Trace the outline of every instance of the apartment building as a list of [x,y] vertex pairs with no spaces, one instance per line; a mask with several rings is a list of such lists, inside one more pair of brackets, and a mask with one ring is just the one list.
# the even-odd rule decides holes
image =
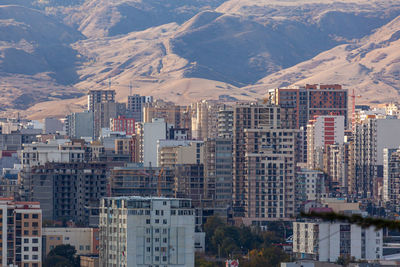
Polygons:
[[174,187],[175,179],[174,169],[158,167],[147,167],[140,164],[131,163],[123,167],[115,167],[111,172],[109,179],[111,195],[116,197],[123,196],[157,196],[158,192],[158,185],[160,182],[160,192],[162,196],[169,197],[173,197],[174,195],[173,191]]
[[232,164],[233,157],[232,152],[232,139],[219,138],[215,139],[208,139],[204,141],[204,158],[203,162],[204,166],[204,199],[212,200],[212,202],[215,208],[222,208],[226,209],[232,206],[233,175]]
[[293,222],[293,253],[300,259],[311,259],[320,261],[335,262],[340,257],[353,257],[357,260],[374,260],[382,258],[383,230],[377,230],[373,227],[363,229],[359,226],[345,223],[311,222]]
[[387,149],[387,147],[384,151],[384,170],[383,193],[383,200],[387,202],[392,206],[395,207],[396,211],[400,211],[399,204],[400,206],[400,149]]
[[94,138],[94,115],[93,111],[84,111],[82,112],[78,112],[72,113],[66,116],[65,125],[66,133],[69,137],[74,138]]
[[151,96],[142,96],[138,94],[128,95],[127,106],[127,114],[133,118],[137,122],[142,122],[143,118],[143,108],[145,103],[152,103],[153,101],[153,97]]
[[307,126],[307,167],[310,169],[318,169],[322,170],[324,166],[324,154],[326,151],[326,147],[333,144],[337,144],[342,145],[344,142],[344,134],[345,126],[344,122],[345,120],[344,116],[319,116],[314,119],[309,121],[309,123]]
[[218,109],[218,105],[217,101],[209,100],[202,100],[191,105],[192,116],[191,121],[192,137],[198,140],[202,140],[206,138],[216,138],[218,133],[217,130],[217,122],[218,116],[216,116]]
[[88,111],[94,111],[95,107],[95,105],[99,103],[110,102],[115,102],[115,97],[116,93],[115,90],[89,90],[88,93],[88,103],[87,107]]
[[45,258],[51,250],[60,245],[69,245],[73,246],[77,250],[76,254],[79,255],[98,254],[99,242],[99,228],[66,227],[43,227],[43,233],[42,231],[43,241],[43,258]]
[[117,266],[130,267],[143,266],[194,267],[194,261],[195,219],[194,210],[189,199],[137,197],[118,197],[114,198],[105,198],[101,200],[100,219],[100,262],[106,267],[112,267]]
[[145,166],[157,166],[157,140],[163,140],[167,138],[167,123],[161,118],[154,118],[151,122],[147,122],[143,123],[143,128],[140,127],[138,133],[140,134],[139,139],[140,150],[143,151],[143,162]]
[[124,116],[126,113],[126,104],[124,103],[110,102],[103,102],[99,103],[95,103],[93,112],[94,116],[94,127],[93,125],[94,133],[94,138],[97,139],[101,134],[102,127],[103,128],[110,128],[110,123],[111,119],[121,117],[119,116]]
[[40,202],[43,210],[44,219],[49,220],[71,220],[75,222],[79,222],[84,225],[97,225],[95,213],[98,207],[100,198],[106,196],[107,192],[107,180],[109,167],[104,163],[65,162],[65,163],[48,162],[42,165],[36,166],[29,169],[23,169],[20,174],[21,188],[21,197],[26,200]]
[[192,200],[192,204],[196,207],[200,207],[204,198],[204,164],[178,164],[174,166],[175,170],[175,175],[174,192],[176,198],[187,198]]
[[245,136],[244,140],[245,146],[244,168],[245,172],[244,194],[245,206],[245,216],[247,220],[258,221],[262,221],[274,218],[285,218],[294,217],[298,211],[295,208],[295,173],[296,167],[295,156],[296,138],[297,130],[293,129],[281,129],[273,127],[264,126],[257,129],[245,129]]
[[400,131],[400,120],[396,118],[389,116],[385,118],[376,118],[376,116],[371,115],[361,122],[356,124],[354,128],[354,157],[355,177],[358,178],[355,185],[355,191],[359,197],[373,197],[378,193],[373,191],[376,187],[377,179],[383,177],[383,152],[384,148],[392,149],[400,147],[400,140],[397,135]]
[[278,105],[284,108],[294,108],[296,117],[296,124],[298,129],[302,126],[306,126],[309,120],[313,119],[317,116],[326,115],[330,115],[343,116],[345,119],[345,124],[347,127],[348,119],[348,90],[342,88],[342,86],[338,84],[324,85],[308,84],[304,86],[298,86],[279,88],[269,90],[269,99],[272,104]]
[[40,208],[40,203],[36,202],[18,202],[13,200],[13,198],[0,198],[0,218],[2,222],[1,226],[2,228],[1,234],[0,259],[1,266],[17,266],[38,267],[42,266],[42,262],[41,258],[42,252],[42,212]]
[[45,143],[40,143],[24,144],[21,153],[21,162],[23,167],[31,167],[45,164],[47,162],[83,162],[85,158],[85,149],[79,144],[68,144],[67,140],[52,140],[51,142]]
[[325,176],[322,171],[306,169],[298,169],[296,172],[296,201],[300,206],[300,204],[310,200],[319,200],[324,197],[326,197],[326,193]]
[[193,141],[189,140],[185,141],[163,140],[159,140],[158,145],[158,161],[157,166],[164,167],[169,167],[173,168],[177,164],[202,164],[204,156],[204,142],[200,141]]
[[262,125],[267,126],[271,126],[277,128],[281,121],[277,119],[280,109],[279,107],[257,102],[253,102],[251,103],[240,103],[233,106],[233,174],[233,197],[235,214],[238,216],[244,216],[245,196],[245,157],[246,153],[245,134],[245,129],[255,129]]
[[217,134],[218,138],[232,139],[233,135],[233,108],[230,106],[226,105],[222,105],[218,107],[217,116]]
[[162,118],[167,124],[172,125],[176,128],[191,128],[191,121],[190,110],[186,107],[177,105],[172,102],[168,102],[161,100],[157,100],[150,103],[145,103],[143,107],[143,123],[152,123],[153,119],[157,119]]
[[118,117],[110,119],[110,127],[111,131],[125,132],[127,136],[128,135],[132,135],[136,133],[135,124],[135,119],[133,118],[128,118],[124,116],[118,116]]

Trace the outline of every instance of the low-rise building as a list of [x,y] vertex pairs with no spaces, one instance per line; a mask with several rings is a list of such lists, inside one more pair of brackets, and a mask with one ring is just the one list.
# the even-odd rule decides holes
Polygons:
[[98,228],[83,228],[67,227],[69,228],[61,227],[44,227],[43,230],[43,256],[46,257],[50,251],[59,245],[70,245],[75,247],[77,255],[98,254],[98,241],[99,237]]

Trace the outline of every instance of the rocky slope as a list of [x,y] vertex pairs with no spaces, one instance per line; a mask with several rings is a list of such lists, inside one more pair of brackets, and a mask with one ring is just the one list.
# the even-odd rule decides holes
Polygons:
[[363,97],[357,101],[368,103],[374,103],[395,101],[399,99],[400,73],[400,16],[391,21],[391,22],[377,30],[374,34],[354,43],[341,45],[320,54],[310,60],[301,63],[292,67],[267,76],[259,81],[257,85],[247,88],[261,93],[267,87],[285,86],[292,84],[317,83],[341,83],[350,89],[354,89]]
[[[400,15],[400,2],[392,0],[284,0],[170,0],[84,0],[44,1],[19,1],[26,6],[0,5],[0,100],[3,110],[20,109],[34,106],[26,112],[32,114],[60,113],[84,106],[84,100],[65,100],[59,103],[56,99],[77,97],[91,88],[104,88],[112,85],[121,101],[127,96],[131,88],[135,92],[186,103],[202,98],[216,98],[229,94],[238,99],[248,99],[264,96],[266,88],[305,82],[325,83],[330,82],[343,83],[350,88],[363,88],[364,99],[369,102],[384,100],[386,96],[397,96],[398,89],[397,42],[398,15]],[[60,104],[57,110],[51,107]]]

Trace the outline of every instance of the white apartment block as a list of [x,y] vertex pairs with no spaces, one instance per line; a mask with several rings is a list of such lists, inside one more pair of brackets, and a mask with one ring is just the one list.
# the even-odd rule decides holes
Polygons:
[[79,146],[75,145],[65,144],[68,140],[63,140],[62,143],[55,142],[45,143],[41,143],[23,144],[23,150],[21,150],[21,162],[24,167],[29,167],[41,165],[45,164],[47,162],[83,162],[84,158],[85,151]]
[[157,141],[160,140],[166,139],[167,135],[167,125],[164,119],[160,119],[156,118],[157,119],[153,119],[151,123],[143,123],[143,131],[140,133],[143,134],[139,139],[142,140],[143,162],[145,167],[152,166],[157,166]]
[[322,153],[324,152],[325,146],[335,144],[343,144],[344,142],[345,119],[344,116],[318,116],[307,125],[307,167],[311,169],[323,169]]
[[335,262],[340,257],[353,257],[357,260],[374,260],[382,258],[383,230],[377,230],[373,227],[364,229],[356,225],[346,223],[310,222],[293,222],[293,253],[300,259],[313,259],[319,261]]
[[146,266],[173,267],[194,267],[195,237],[195,215],[190,200],[186,199],[165,198],[159,197],[132,197],[123,197],[105,198],[101,200],[100,217],[100,261],[104,267],[112,267],[116,266],[127,267],[142,267]]

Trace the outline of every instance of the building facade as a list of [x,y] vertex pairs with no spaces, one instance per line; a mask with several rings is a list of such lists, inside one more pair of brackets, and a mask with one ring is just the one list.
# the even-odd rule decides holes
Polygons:
[[40,202],[43,210],[44,219],[49,220],[70,220],[81,223],[83,225],[97,225],[95,213],[98,211],[99,200],[107,194],[107,187],[108,167],[106,163],[94,163],[72,162],[61,163],[47,162],[45,164],[22,170],[20,174],[21,187],[22,187],[21,197],[26,200]]
[[42,211],[38,202],[17,202],[10,198],[2,198],[0,201],[0,217],[2,222],[1,227],[1,235],[0,258],[1,266],[16,266],[39,267],[43,266],[41,257],[42,253]]
[[43,237],[43,258],[45,258],[51,250],[60,245],[69,245],[73,246],[77,250],[76,254],[79,255],[98,254],[99,240],[99,233],[98,228],[64,227],[44,227],[42,235]]
[[128,135],[132,135],[136,133],[135,126],[135,119],[133,118],[128,118],[124,116],[119,116],[116,118],[111,118],[110,121],[110,129],[113,131],[121,132],[125,132],[127,136]]
[[339,257],[353,257],[357,260],[376,260],[382,258],[383,234],[383,230],[376,230],[372,227],[364,229],[359,226],[345,223],[305,222],[293,222],[293,253],[299,258],[308,259],[312,259],[320,261],[336,262]]
[[101,202],[100,225],[100,262],[106,267],[122,266],[125,267],[166,266],[171,267],[194,267],[194,253],[195,219],[194,210],[191,206],[191,201],[186,199],[163,198],[121,197],[116,198],[104,198]]
[[96,103],[112,102],[115,102],[115,97],[116,93],[115,90],[89,90],[88,93],[88,103],[87,107],[89,111],[94,111]]
[[128,95],[127,109],[127,114],[138,122],[142,122],[143,120],[143,108],[145,103],[152,103],[153,101],[153,97],[151,96],[143,96],[136,94],[132,95]]

